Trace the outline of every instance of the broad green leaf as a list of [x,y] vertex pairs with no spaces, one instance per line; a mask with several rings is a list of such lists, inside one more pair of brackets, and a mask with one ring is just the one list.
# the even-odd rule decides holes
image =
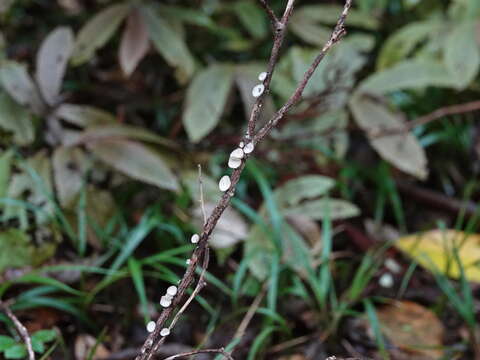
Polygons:
[[410,89],[417,89],[429,86],[446,87],[450,87],[455,83],[444,64],[436,62],[429,62],[422,60],[408,60],[397,64],[392,67],[380,72],[375,73],[361,82],[358,88],[361,91],[380,95],[397,90]]
[[56,111],[55,115],[64,120],[77,126],[82,127],[107,124],[116,123],[116,118],[110,113],[98,108],[86,105],[78,105],[65,103],[59,106]]
[[2,198],[6,196],[6,194],[8,187],[10,179],[12,161],[13,153],[12,151],[4,151],[0,156],[0,198]]
[[350,108],[357,124],[366,132],[372,146],[379,154],[383,158],[399,169],[420,179],[425,179],[428,174],[426,154],[414,135],[409,132],[405,133],[381,136],[375,136],[382,131],[401,131],[405,125],[402,119],[399,115],[392,112],[379,102],[368,97],[356,94],[350,101]]
[[4,335],[0,335],[0,352],[3,351],[16,344],[15,340],[12,337]]
[[306,215],[315,220],[323,220],[328,215],[329,219],[333,221],[335,220],[351,218],[359,215],[361,211],[355,205],[349,202],[343,200],[324,198],[316,200],[310,200],[286,208],[282,210],[283,214],[287,216],[290,215]]
[[[52,181],[52,168],[50,159],[47,155],[46,151],[39,151],[26,161],[22,161],[18,164],[21,171],[14,174],[11,179],[8,190],[7,197],[20,200],[26,199],[29,205],[40,210],[34,213],[37,224],[42,224],[49,220],[55,211],[55,207],[52,201],[53,188]],[[6,204],[3,213],[5,219],[9,219],[18,218],[26,215],[27,209],[25,206],[13,204]]]
[[33,261],[32,257],[34,256],[34,247],[31,243],[27,234],[20,230],[16,229],[11,229],[0,232],[0,274],[7,268],[19,267],[31,265]]
[[157,135],[151,131],[144,128],[116,123],[117,124],[95,125],[89,127],[79,135],[71,145],[75,145],[95,141],[103,141],[121,139],[123,138],[153,143],[173,148],[177,147],[175,143],[167,139]]
[[253,225],[247,238],[244,243],[244,258],[247,259],[250,272],[259,280],[265,280],[268,276],[270,272],[270,266],[275,255],[275,247],[270,234],[266,233],[262,227],[257,224]]
[[128,17],[126,26],[123,33],[119,51],[119,61],[124,74],[128,77],[134,71],[138,64],[143,58],[146,55],[149,48],[149,39],[147,29],[143,19],[138,10],[134,10]]
[[6,93],[0,91],[0,127],[13,133],[13,141],[19,145],[26,145],[31,143],[34,139],[35,131],[31,116],[27,110],[22,106],[13,101]]
[[110,166],[118,170],[135,179],[149,183],[166,189],[173,190],[178,189],[177,180],[171,171],[167,166],[162,156],[142,143],[128,140],[122,140],[97,141],[88,144],[88,148],[101,160]]
[[445,25],[443,22],[436,20],[428,20],[410,23],[401,28],[391,35],[383,45],[377,60],[377,69],[381,71],[405,59],[414,51],[417,46],[432,35],[442,30]]
[[95,51],[105,45],[115,32],[121,23],[128,14],[131,9],[129,5],[125,4],[118,4],[107,7],[98,13],[85,24],[79,32],[76,39],[72,56],[72,65],[79,65],[89,60],[94,55]]
[[[319,46],[323,46],[330,36],[332,31],[331,25],[336,23],[343,9],[342,7],[335,5],[325,5],[307,5],[295,10],[290,22],[291,30],[304,41],[311,44]],[[378,28],[378,21],[367,13],[352,9],[349,14],[346,20],[347,27],[350,26],[360,27],[372,30]]]
[[56,339],[58,335],[57,336],[57,332],[53,329],[47,330],[49,329],[45,329],[43,330],[39,330],[32,334],[32,340],[35,339],[42,342],[47,343],[45,342],[50,342]]
[[198,142],[209,133],[217,125],[224,110],[225,105],[232,86],[234,73],[234,68],[228,65],[212,65],[195,76],[187,91],[186,104],[182,119],[187,133],[191,141]]
[[263,11],[259,6],[258,3],[251,0],[241,0],[234,2],[233,7],[236,14],[245,28],[250,34],[253,38],[262,39],[267,35],[268,31],[267,19]]
[[468,86],[477,75],[480,65],[480,49],[476,43],[475,34],[475,21],[464,21],[454,27],[445,42],[444,57],[445,63],[448,70],[454,80],[456,89],[462,89]]
[[58,198],[63,208],[71,208],[74,204],[81,189],[86,179],[85,178],[89,165],[86,155],[82,149],[77,147],[57,147],[54,152],[52,160],[54,172],[54,177]]
[[73,46],[74,36],[72,30],[68,27],[56,27],[47,37],[42,43],[37,55],[36,64],[36,73],[35,77],[43,98],[49,105],[53,105],[58,102],[58,96],[60,92],[63,78],[65,73],[67,64],[73,50]]
[[177,72],[177,76],[180,81],[184,82],[190,78],[194,71],[194,60],[184,40],[180,35],[170,24],[170,23],[159,14],[154,7],[146,6],[142,8],[141,13],[146,25],[150,37],[156,49],[165,59],[170,66],[178,68]]
[[286,207],[296,205],[305,199],[309,199],[324,195],[336,184],[331,178],[319,175],[305,175],[289,181],[275,190],[276,197],[279,203]]
[[28,105],[35,113],[39,114],[43,112],[45,106],[36,87],[25,66],[19,63],[12,61],[7,61],[0,64],[0,82],[5,90],[8,92],[11,97],[21,105]]
[[216,26],[212,20],[207,14],[207,10],[199,8],[198,10],[193,8],[171,5],[165,5],[161,4],[159,7],[161,13],[166,15],[167,18],[175,18],[181,21],[181,22],[188,23],[193,25],[202,26],[209,28],[215,28]]
[[27,355],[27,351],[25,345],[23,344],[17,344],[5,350],[4,355],[6,359],[25,359]]
[[461,273],[459,265],[454,258],[454,249],[456,249],[466,277],[469,281],[476,282],[480,282],[480,234],[470,234],[455,230],[443,230],[437,229],[422,233],[405,236],[398,239],[393,245],[428,270],[435,272],[439,271],[449,277],[456,279],[460,279]]

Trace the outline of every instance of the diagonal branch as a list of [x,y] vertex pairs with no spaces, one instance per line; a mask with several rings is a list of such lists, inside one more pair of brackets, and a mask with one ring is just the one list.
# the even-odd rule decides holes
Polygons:
[[[295,0],[288,0],[282,19],[276,22],[274,32],[274,39],[271,53],[267,68],[267,76],[263,81],[264,91],[257,99],[253,107],[247,126],[247,131],[243,139],[244,144],[248,144],[254,146],[266,136],[295,104],[299,102],[306,86],[314,72],[327,53],[345,34],[345,23],[346,17],[352,4],[352,0],[346,0],[344,8],[329,39],[304,75],[304,77],[291,97],[261,129],[255,134],[256,123],[261,113],[265,97],[269,91],[271,79],[279,58],[279,53],[285,37],[287,25],[293,10]],[[250,154],[245,153],[239,167],[234,169],[230,177],[230,186],[224,193],[205,223],[197,246],[194,250],[191,257],[187,262],[188,266],[178,286],[178,292],[171,305],[163,310],[156,323],[155,329],[147,338],[136,360],[150,360],[160,345],[165,341],[165,337],[160,334],[165,323],[180,304],[187,290],[194,280],[194,276],[198,261],[203,258],[204,262],[203,271],[205,271],[208,264],[208,240],[216,226],[219,219],[230,203],[231,199],[235,194],[236,186]],[[183,313],[193,299],[191,296],[184,304],[179,313]],[[205,284],[200,280],[193,294],[197,294]],[[267,13],[271,18],[271,14],[267,8]],[[172,324],[168,329],[173,328]]]

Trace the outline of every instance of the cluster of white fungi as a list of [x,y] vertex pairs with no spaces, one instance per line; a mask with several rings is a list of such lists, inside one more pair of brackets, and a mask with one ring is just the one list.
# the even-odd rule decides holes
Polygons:
[[[168,287],[166,292],[164,296],[161,297],[160,304],[162,307],[167,308],[170,306],[174,297],[177,293],[178,289],[177,287],[172,285],[172,286]],[[155,332],[156,324],[154,321],[150,321],[147,325],[147,331],[151,334],[154,330]],[[170,329],[168,328],[165,328],[161,329],[160,334],[163,337],[168,336],[170,333]]]
[[[228,164],[229,168],[234,169],[239,168],[246,154],[250,154],[254,149],[254,142],[249,142],[245,144],[241,141],[238,148],[232,151],[229,157]],[[169,286],[165,295],[161,297],[160,304],[162,307],[166,308],[170,307],[174,296],[176,295],[178,290],[176,286]],[[228,175],[224,175],[219,182],[219,187],[220,191],[224,192],[230,189],[231,185],[231,180]],[[256,99],[263,94],[265,87],[263,83],[262,83],[255,86],[252,90],[252,94]],[[150,321],[147,325],[147,331],[151,333],[155,331],[156,325],[155,321]],[[200,240],[199,234],[193,234],[191,237],[191,244],[197,244]],[[168,336],[170,333],[170,328],[164,328],[159,332],[162,337]],[[267,77],[267,72],[263,72],[258,75],[258,80],[263,82]],[[192,259],[187,259],[185,264],[190,265]],[[247,140],[249,137],[247,134]]]

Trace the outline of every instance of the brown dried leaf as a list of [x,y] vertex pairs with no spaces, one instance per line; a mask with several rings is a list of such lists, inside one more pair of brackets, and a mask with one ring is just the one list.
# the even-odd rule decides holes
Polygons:
[[139,63],[147,53],[149,46],[149,39],[146,26],[138,10],[134,10],[128,17],[126,27],[123,33],[119,51],[119,62],[124,73],[128,78],[135,69]]
[[416,303],[407,301],[401,301],[384,307],[377,311],[377,315],[382,326],[382,331],[395,346],[413,355],[421,355],[423,359],[439,359],[442,355],[442,350],[437,348],[442,347],[442,340],[444,329],[442,324],[436,315],[426,308]]
[[73,49],[74,36],[72,30],[68,27],[58,27],[51,32],[43,42],[37,54],[36,71],[36,80],[44,99],[49,105],[53,105],[57,102],[57,98],[60,91],[62,82],[68,61],[72,53]]

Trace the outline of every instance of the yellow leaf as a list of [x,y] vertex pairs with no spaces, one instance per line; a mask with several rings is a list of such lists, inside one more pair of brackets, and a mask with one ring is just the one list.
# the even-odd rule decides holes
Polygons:
[[448,276],[455,279],[460,278],[460,268],[454,256],[454,249],[457,249],[459,258],[464,270],[467,279],[470,281],[480,282],[480,234],[468,234],[464,232],[453,230],[433,230],[427,232],[406,236],[397,240],[394,245],[408,256],[416,261],[425,268],[431,271],[439,271]]

